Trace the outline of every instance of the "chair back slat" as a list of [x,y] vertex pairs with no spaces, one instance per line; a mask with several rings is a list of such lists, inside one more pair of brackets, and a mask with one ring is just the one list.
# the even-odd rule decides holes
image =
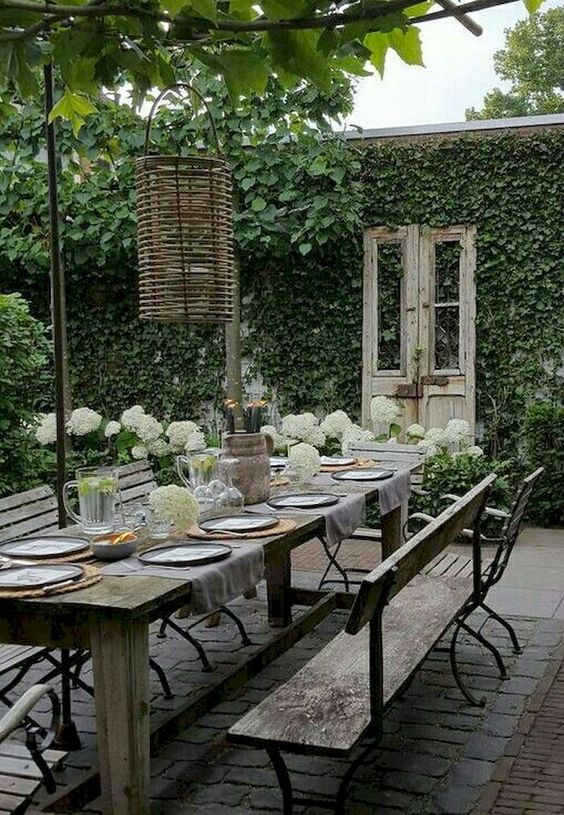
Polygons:
[[536,485],[544,473],[544,468],[540,467],[524,479],[519,489],[508,519],[504,523],[500,536],[497,550],[486,580],[486,591],[492,585],[500,580],[504,572],[521,529],[528,506],[531,497]]
[[[383,601],[389,600],[414,578],[425,566],[439,555],[455,538],[465,528],[472,528],[480,518],[496,475],[490,474],[455,503],[450,506],[363,579],[345,629],[350,634],[356,634],[369,622]],[[395,572],[390,589],[385,589],[390,580],[390,572]]]
[[34,489],[12,495],[0,500],[0,542],[30,534],[53,532],[59,528],[58,519],[57,501],[52,489],[45,484]]
[[120,467],[118,481],[123,506],[134,503],[144,502],[150,493],[157,485],[152,467],[148,461],[143,460]]

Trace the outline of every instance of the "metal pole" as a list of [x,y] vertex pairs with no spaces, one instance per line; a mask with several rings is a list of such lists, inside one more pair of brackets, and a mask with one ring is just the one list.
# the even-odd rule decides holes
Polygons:
[[64,528],[67,523],[62,497],[64,484],[66,479],[66,457],[65,414],[70,404],[70,393],[68,383],[66,343],[65,283],[60,249],[57,177],[57,160],[54,123],[49,123],[49,116],[53,106],[53,72],[51,63],[44,65],[45,99],[45,124],[47,151],[50,233],[51,297],[52,329],[53,336],[55,379],[55,406],[57,421],[57,491],[59,527]]
[[[57,491],[59,527],[64,528],[67,523],[63,500],[63,487],[66,477],[66,454],[65,415],[69,400],[68,376],[66,358],[66,327],[64,271],[61,260],[60,250],[57,177],[57,161],[54,123],[49,123],[49,116],[53,106],[53,75],[52,66],[49,62],[44,67],[45,101],[45,122],[47,153],[50,235],[51,287],[51,308],[52,316],[55,376],[55,402],[57,433],[56,453],[57,457]],[[62,703],[61,718],[55,742],[59,748],[67,750],[79,749],[81,744],[76,727],[72,719],[70,679],[70,654],[68,649],[61,649],[61,695]]]
[[237,403],[236,418],[242,417],[242,382],[241,359],[241,338],[240,315],[240,281],[239,262],[236,257],[234,275],[234,307],[233,320],[225,326],[226,366],[226,385],[227,397]]

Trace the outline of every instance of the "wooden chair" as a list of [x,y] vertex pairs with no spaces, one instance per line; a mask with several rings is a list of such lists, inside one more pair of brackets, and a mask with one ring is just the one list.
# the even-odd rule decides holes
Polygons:
[[[57,500],[51,487],[44,485],[36,488],[0,499],[0,542],[27,535],[53,532],[58,529],[58,517]],[[53,655],[53,649],[41,647],[12,645],[1,644],[0,649],[0,677],[16,673],[5,686],[0,688],[0,700],[8,706],[12,704],[7,695],[23,678],[32,666],[43,660],[48,660],[53,665],[59,664]]]
[[[493,557],[483,561],[481,576],[472,601],[460,616],[455,639],[462,630],[480,641],[482,630],[490,619],[497,621],[509,634],[515,653],[521,653],[521,648],[513,626],[485,602],[491,588],[500,581],[506,569],[521,529],[531,496],[544,471],[542,466],[526,477],[519,487],[510,512],[488,507],[484,508],[484,515],[498,522],[501,526],[498,534],[494,537],[481,534],[481,544],[495,547]],[[464,579],[473,569],[473,554],[442,553],[438,559],[427,566],[424,572],[431,576],[439,576],[451,579]],[[471,628],[466,619],[478,608],[486,612],[486,617],[478,629]],[[492,644],[490,649],[494,655],[502,676],[506,678],[507,672],[501,656]],[[411,519],[432,523],[436,520],[426,513],[413,513]],[[463,539],[472,538],[472,531],[464,528],[459,537]],[[448,494],[443,497],[450,503],[458,501],[459,497],[453,494]]]
[[[348,787],[356,769],[381,738],[384,716],[412,679],[418,668],[479,589],[481,548],[480,518],[495,476],[491,474],[390,556],[363,579],[344,630],[297,673],[229,729],[228,738],[231,742],[267,749],[282,791],[284,815],[292,815],[295,805],[318,806],[343,812]],[[282,752],[310,755],[353,757],[340,785],[336,801],[325,798],[304,798],[295,796]],[[473,550],[476,572],[462,581],[420,574],[421,569],[433,560],[468,526],[474,529]],[[369,739],[368,746],[360,744],[364,737]]]
[[150,464],[147,460],[143,460],[130,463],[119,468],[119,473],[118,484],[121,496],[122,503],[125,507],[137,503],[145,503],[151,491],[157,487],[157,484],[153,470]]
[[[48,792],[53,793],[56,787],[52,769],[60,765],[67,753],[49,749],[58,731],[60,716],[60,706],[58,698],[54,691],[47,685],[33,685],[23,695],[0,720],[0,775],[2,788],[0,792],[0,815],[22,815],[27,809],[36,790],[43,781]],[[52,711],[51,722],[49,728],[44,728],[34,723],[29,719],[29,715],[40,700],[46,696],[50,699]],[[8,739],[17,729],[25,729],[26,735],[25,744]]]

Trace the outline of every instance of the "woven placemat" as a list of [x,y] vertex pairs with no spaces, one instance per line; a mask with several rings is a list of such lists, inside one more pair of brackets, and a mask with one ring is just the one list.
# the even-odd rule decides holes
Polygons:
[[286,476],[279,476],[279,477],[271,479],[270,484],[272,487],[276,487],[288,485],[290,482],[290,478]]
[[103,578],[97,567],[92,565],[83,565],[84,576],[81,580],[60,587],[54,586],[52,587],[48,586],[39,589],[27,588],[16,588],[12,589],[0,588],[0,598],[5,599],[23,599],[47,597],[62,594],[79,590],[86,588],[99,582]]
[[253,539],[269,537],[286,533],[296,527],[296,522],[288,518],[281,518],[275,526],[266,529],[253,532],[237,533],[232,533],[218,532],[208,533],[202,530],[196,525],[192,527],[187,531],[186,535],[190,537],[204,540],[233,539]]
[[376,461],[367,459],[362,459],[357,461],[355,465],[334,465],[336,466],[324,465],[320,467],[320,472],[329,472],[329,473],[342,471],[363,468],[370,468],[376,465],[378,463]]

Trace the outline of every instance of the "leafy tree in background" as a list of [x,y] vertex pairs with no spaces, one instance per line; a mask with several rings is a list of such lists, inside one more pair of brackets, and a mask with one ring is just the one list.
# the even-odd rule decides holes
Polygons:
[[[327,92],[335,76],[363,75],[368,62],[382,74],[388,50],[394,51],[406,64],[423,64],[419,31],[414,23],[426,21],[435,0],[259,0],[68,0],[68,4],[33,0],[0,0],[0,84],[16,89],[26,98],[39,92],[36,68],[50,60],[58,69],[65,87],[52,115],[70,119],[77,133],[88,114],[93,113],[101,88],[111,89],[125,81],[131,84],[134,102],[140,100],[149,89],[168,85],[179,78],[174,67],[174,55],[182,54],[196,66],[206,65],[223,78],[234,101],[248,94],[263,94],[272,75],[288,90],[304,79]],[[543,0],[523,0],[529,11],[537,10]],[[438,14],[445,14],[439,3]]]
[[497,87],[485,96],[482,110],[471,108],[466,111],[466,119],[484,119],[559,113],[564,112],[564,6],[533,15],[527,20],[518,22],[514,28],[506,31],[506,46],[495,54],[494,61],[496,72],[501,79],[512,84],[507,93]]

